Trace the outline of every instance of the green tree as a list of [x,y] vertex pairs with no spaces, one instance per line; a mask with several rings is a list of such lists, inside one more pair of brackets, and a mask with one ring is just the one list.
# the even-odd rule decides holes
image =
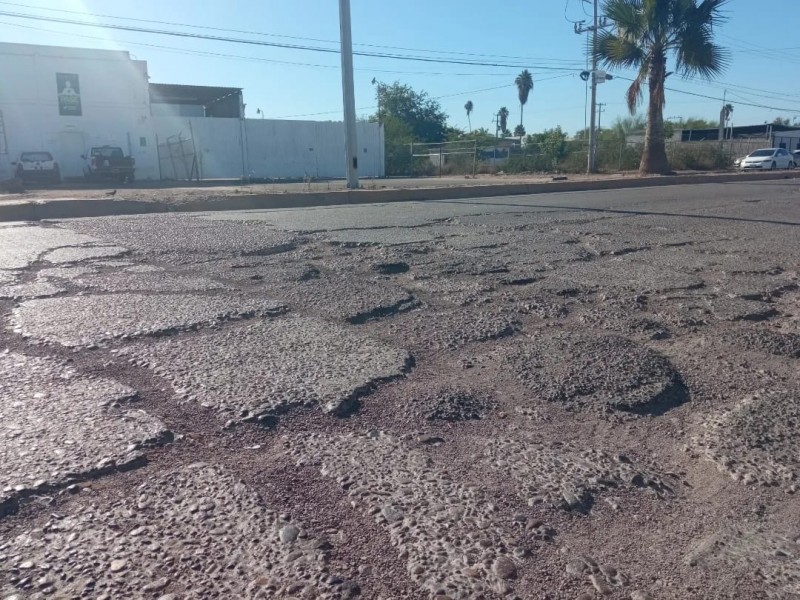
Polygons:
[[520,138],[520,141],[526,134],[526,132],[524,127],[521,123],[515,127],[514,133],[513,136]]
[[507,123],[508,125],[508,118],[510,114],[508,109],[504,106],[505,107],[501,107],[498,113],[498,118],[499,128],[503,135],[506,136],[508,132]]
[[549,171],[555,169],[557,165],[567,155],[567,144],[566,140],[567,136],[560,126],[538,133],[528,135],[526,139],[526,146],[529,150],[529,154],[535,158],[535,166],[536,170]]
[[532,75],[526,68],[515,78],[515,84],[517,88],[520,105],[520,126],[524,131],[523,118],[523,114],[524,106],[527,102],[530,93],[533,88],[533,80]]
[[472,131],[471,126],[471,112],[473,111],[474,107],[473,103],[470,99],[465,103],[464,108],[465,108],[468,120],[470,133]]
[[375,120],[385,121],[391,118],[395,119],[407,127],[416,142],[439,142],[444,141],[447,129],[447,115],[443,110],[439,102],[429,97],[427,93],[423,91],[418,92],[409,86],[396,82],[392,84],[378,83],[376,87],[377,103],[380,108],[380,114],[375,116]]
[[780,125],[787,126],[791,125],[791,121],[789,118],[781,117],[775,117],[775,118],[772,123],[774,125]]
[[667,60],[670,54],[674,55],[676,72],[686,78],[697,76],[708,80],[722,72],[728,61],[728,54],[713,41],[713,31],[723,20],[721,10],[728,0],[658,0],[605,0],[604,12],[616,28],[612,31],[600,31],[594,54],[606,68],[636,68],[639,72],[627,92],[627,104],[632,115],[643,98],[643,85],[647,85],[649,96],[644,149],[640,164],[640,172],[644,174],[665,174],[671,172],[665,149],[663,110],[665,102],[665,81],[668,75]]

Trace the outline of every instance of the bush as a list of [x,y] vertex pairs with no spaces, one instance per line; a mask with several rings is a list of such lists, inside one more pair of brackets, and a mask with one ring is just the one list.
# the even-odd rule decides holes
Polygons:
[[729,154],[719,147],[717,143],[688,142],[671,144],[667,149],[667,155],[672,168],[678,170],[707,170],[728,168],[732,166],[732,160]]

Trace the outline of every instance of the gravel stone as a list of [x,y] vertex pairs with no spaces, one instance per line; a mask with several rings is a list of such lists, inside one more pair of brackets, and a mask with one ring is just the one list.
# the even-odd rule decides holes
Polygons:
[[12,324],[22,335],[46,342],[54,342],[70,347],[93,345],[125,336],[138,336],[160,334],[214,324],[220,321],[240,319],[252,316],[279,314],[286,309],[280,303],[253,296],[237,295],[199,296],[186,294],[180,295],[114,294],[110,295],[64,297],[28,301],[15,308],[12,315]]
[[413,394],[413,399],[407,404],[407,412],[417,417],[432,421],[447,421],[451,422],[482,419],[493,409],[494,404],[487,393],[467,388],[448,385],[443,385],[432,388],[424,388]]
[[161,422],[142,411],[130,408],[129,403],[136,391],[109,380],[84,376],[59,361],[6,352],[0,354],[0,414],[0,507],[16,496],[50,485],[64,486],[99,471],[136,463],[142,457],[141,448],[170,440],[172,436]]
[[539,340],[510,355],[509,361],[523,383],[536,395],[550,401],[577,408],[590,407],[600,408],[604,407],[636,413],[659,413],[688,400],[688,392],[678,371],[665,356],[623,337],[606,335],[597,337],[571,336],[547,340]]
[[740,482],[789,487],[800,477],[800,439],[797,434],[797,425],[800,421],[800,393],[796,390],[780,390],[746,397],[732,409],[713,416],[705,422],[703,431],[693,438],[694,445],[723,472]]
[[424,348],[455,351],[471,343],[490,341],[515,335],[521,328],[519,321],[510,315],[479,311],[466,312],[462,310],[441,312],[424,312],[407,317],[408,319],[393,321],[385,326],[388,336],[399,339],[404,339],[413,344]]
[[105,292],[123,292],[127,291],[140,292],[175,292],[208,291],[225,289],[225,286],[204,277],[180,275],[168,272],[150,273],[152,272],[140,273],[116,272],[111,274],[105,273],[97,274],[81,277],[74,280],[75,285],[91,290],[99,290]]
[[[137,598],[166,590],[168,596],[199,600],[203,598],[315,598],[331,600],[342,597],[343,583],[329,583],[330,578],[324,566],[325,553],[312,547],[313,537],[294,544],[282,544],[275,532],[287,525],[254,492],[220,468],[198,464],[150,477],[144,486],[154,503],[144,510],[135,505],[136,494],[102,503],[74,505],[69,513],[36,531],[28,531],[0,541],[0,555],[10,555],[10,560],[0,561],[0,595],[24,593],[11,575],[22,561],[17,557],[24,556],[35,564],[29,571],[34,580],[46,575],[50,578],[54,598],[80,597],[90,585],[92,597]],[[214,508],[199,513],[192,508],[207,499],[214,499]],[[122,537],[124,532],[144,527],[147,535]]]
[[627,487],[632,489],[645,488],[660,497],[666,498],[674,495],[674,484],[646,469],[629,462],[623,462],[602,451],[581,448],[561,443],[545,444],[532,440],[495,439],[486,442],[483,458],[487,469],[499,471],[515,482],[518,495],[532,507],[543,503],[562,509],[580,512],[589,512],[595,501],[595,495]]
[[723,568],[725,572],[736,578],[740,585],[746,582],[754,582],[770,599],[787,600],[800,595],[800,546],[798,533],[789,531],[784,528],[780,531],[762,531],[725,529],[706,537],[696,544],[686,555],[685,561],[689,566],[706,570]]
[[[381,512],[389,505],[395,511],[409,515],[404,520],[389,519],[382,515],[379,520],[388,530],[388,535],[400,558],[406,560],[408,574],[418,587],[433,596],[445,588],[449,597],[465,598],[478,597],[479,589],[508,590],[507,583],[491,566],[499,558],[510,551],[499,531],[495,512],[476,486],[465,486],[455,481],[446,470],[433,466],[424,454],[410,448],[393,436],[379,433],[342,436],[311,435],[304,438],[285,438],[286,450],[300,462],[318,465],[322,474],[339,482],[357,510],[368,516]],[[506,576],[511,573],[502,560],[498,570]],[[472,570],[464,572],[466,566]]]
[[800,358],[800,334],[796,333],[784,333],[763,329],[756,330],[744,330],[734,337],[735,342],[740,344],[748,349],[766,352],[773,355],[794,358]]
[[359,280],[342,274],[337,278],[328,277],[310,279],[303,282],[273,286],[270,290],[272,295],[285,301],[292,306],[328,319],[342,321],[353,324],[362,324],[368,321],[391,316],[410,311],[421,306],[420,301],[410,292],[377,279]]

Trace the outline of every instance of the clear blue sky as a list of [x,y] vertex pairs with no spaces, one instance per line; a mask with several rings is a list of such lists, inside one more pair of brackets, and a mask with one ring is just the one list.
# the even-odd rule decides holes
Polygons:
[[[585,66],[585,37],[574,34],[571,20],[587,19],[581,0],[509,0],[503,3],[468,0],[351,0],[355,50],[513,64],[509,67],[440,64],[355,56],[355,93],[359,116],[374,112],[373,78],[387,82],[400,81],[439,98],[454,125],[467,128],[464,102],[473,100],[472,127],[493,127],[493,116],[503,104],[510,108],[512,125],[519,121],[519,107],[513,81],[523,64],[533,71],[535,87],[525,108],[525,125],[528,133],[559,125],[572,134],[585,125],[585,86],[577,75]],[[147,60],[152,82],[243,87],[248,117],[255,117],[257,107],[269,118],[339,119],[342,104],[338,55],[291,49],[252,46],[124,31],[113,31],[0,16],[3,41],[128,50],[137,58]],[[732,50],[732,64],[717,83],[670,79],[669,87],[717,98],[711,100],[668,91],[665,117],[718,117],[723,91],[734,106],[733,124],[759,124],[779,116],[800,117],[800,7],[797,0],[730,0],[727,10],[729,19],[719,31],[718,41]],[[264,40],[282,43],[334,48],[339,37],[337,0],[231,0],[227,2],[188,0],[58,0],[14,0],[0,3],[2,11]],[[624,93],[628,83],[616,79],[599,87],[599,101],[607,104],[603,124],[625,114]],[[150,24],[114,19],[110,16],[181,23],[185,26]],[[191,28],[187,25],[231,29],[240,33]],[[52,9],[109,15],[104,17],[59,12]],[[746,103],[785,109],[751,108]],[[375,46],[408,48],[395,50]]]

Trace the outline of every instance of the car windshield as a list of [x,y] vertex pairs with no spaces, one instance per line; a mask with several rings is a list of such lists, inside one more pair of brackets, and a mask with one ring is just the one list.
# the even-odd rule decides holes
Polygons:
[[759,150],[755,151],[748,156],[750,157],[769,157],[773,155],[775,151],[768,149],[764,149],[766,150]]
[[104,147],[100,148],[93,148],[91,152],[92,156],[101,156],[105,158],[119,158],[124,156],[122,150],[117,147]]
[[21,161],[25,162],[48,161],[53,160],[51,154],[47,152],[29,152],[21,154]]

